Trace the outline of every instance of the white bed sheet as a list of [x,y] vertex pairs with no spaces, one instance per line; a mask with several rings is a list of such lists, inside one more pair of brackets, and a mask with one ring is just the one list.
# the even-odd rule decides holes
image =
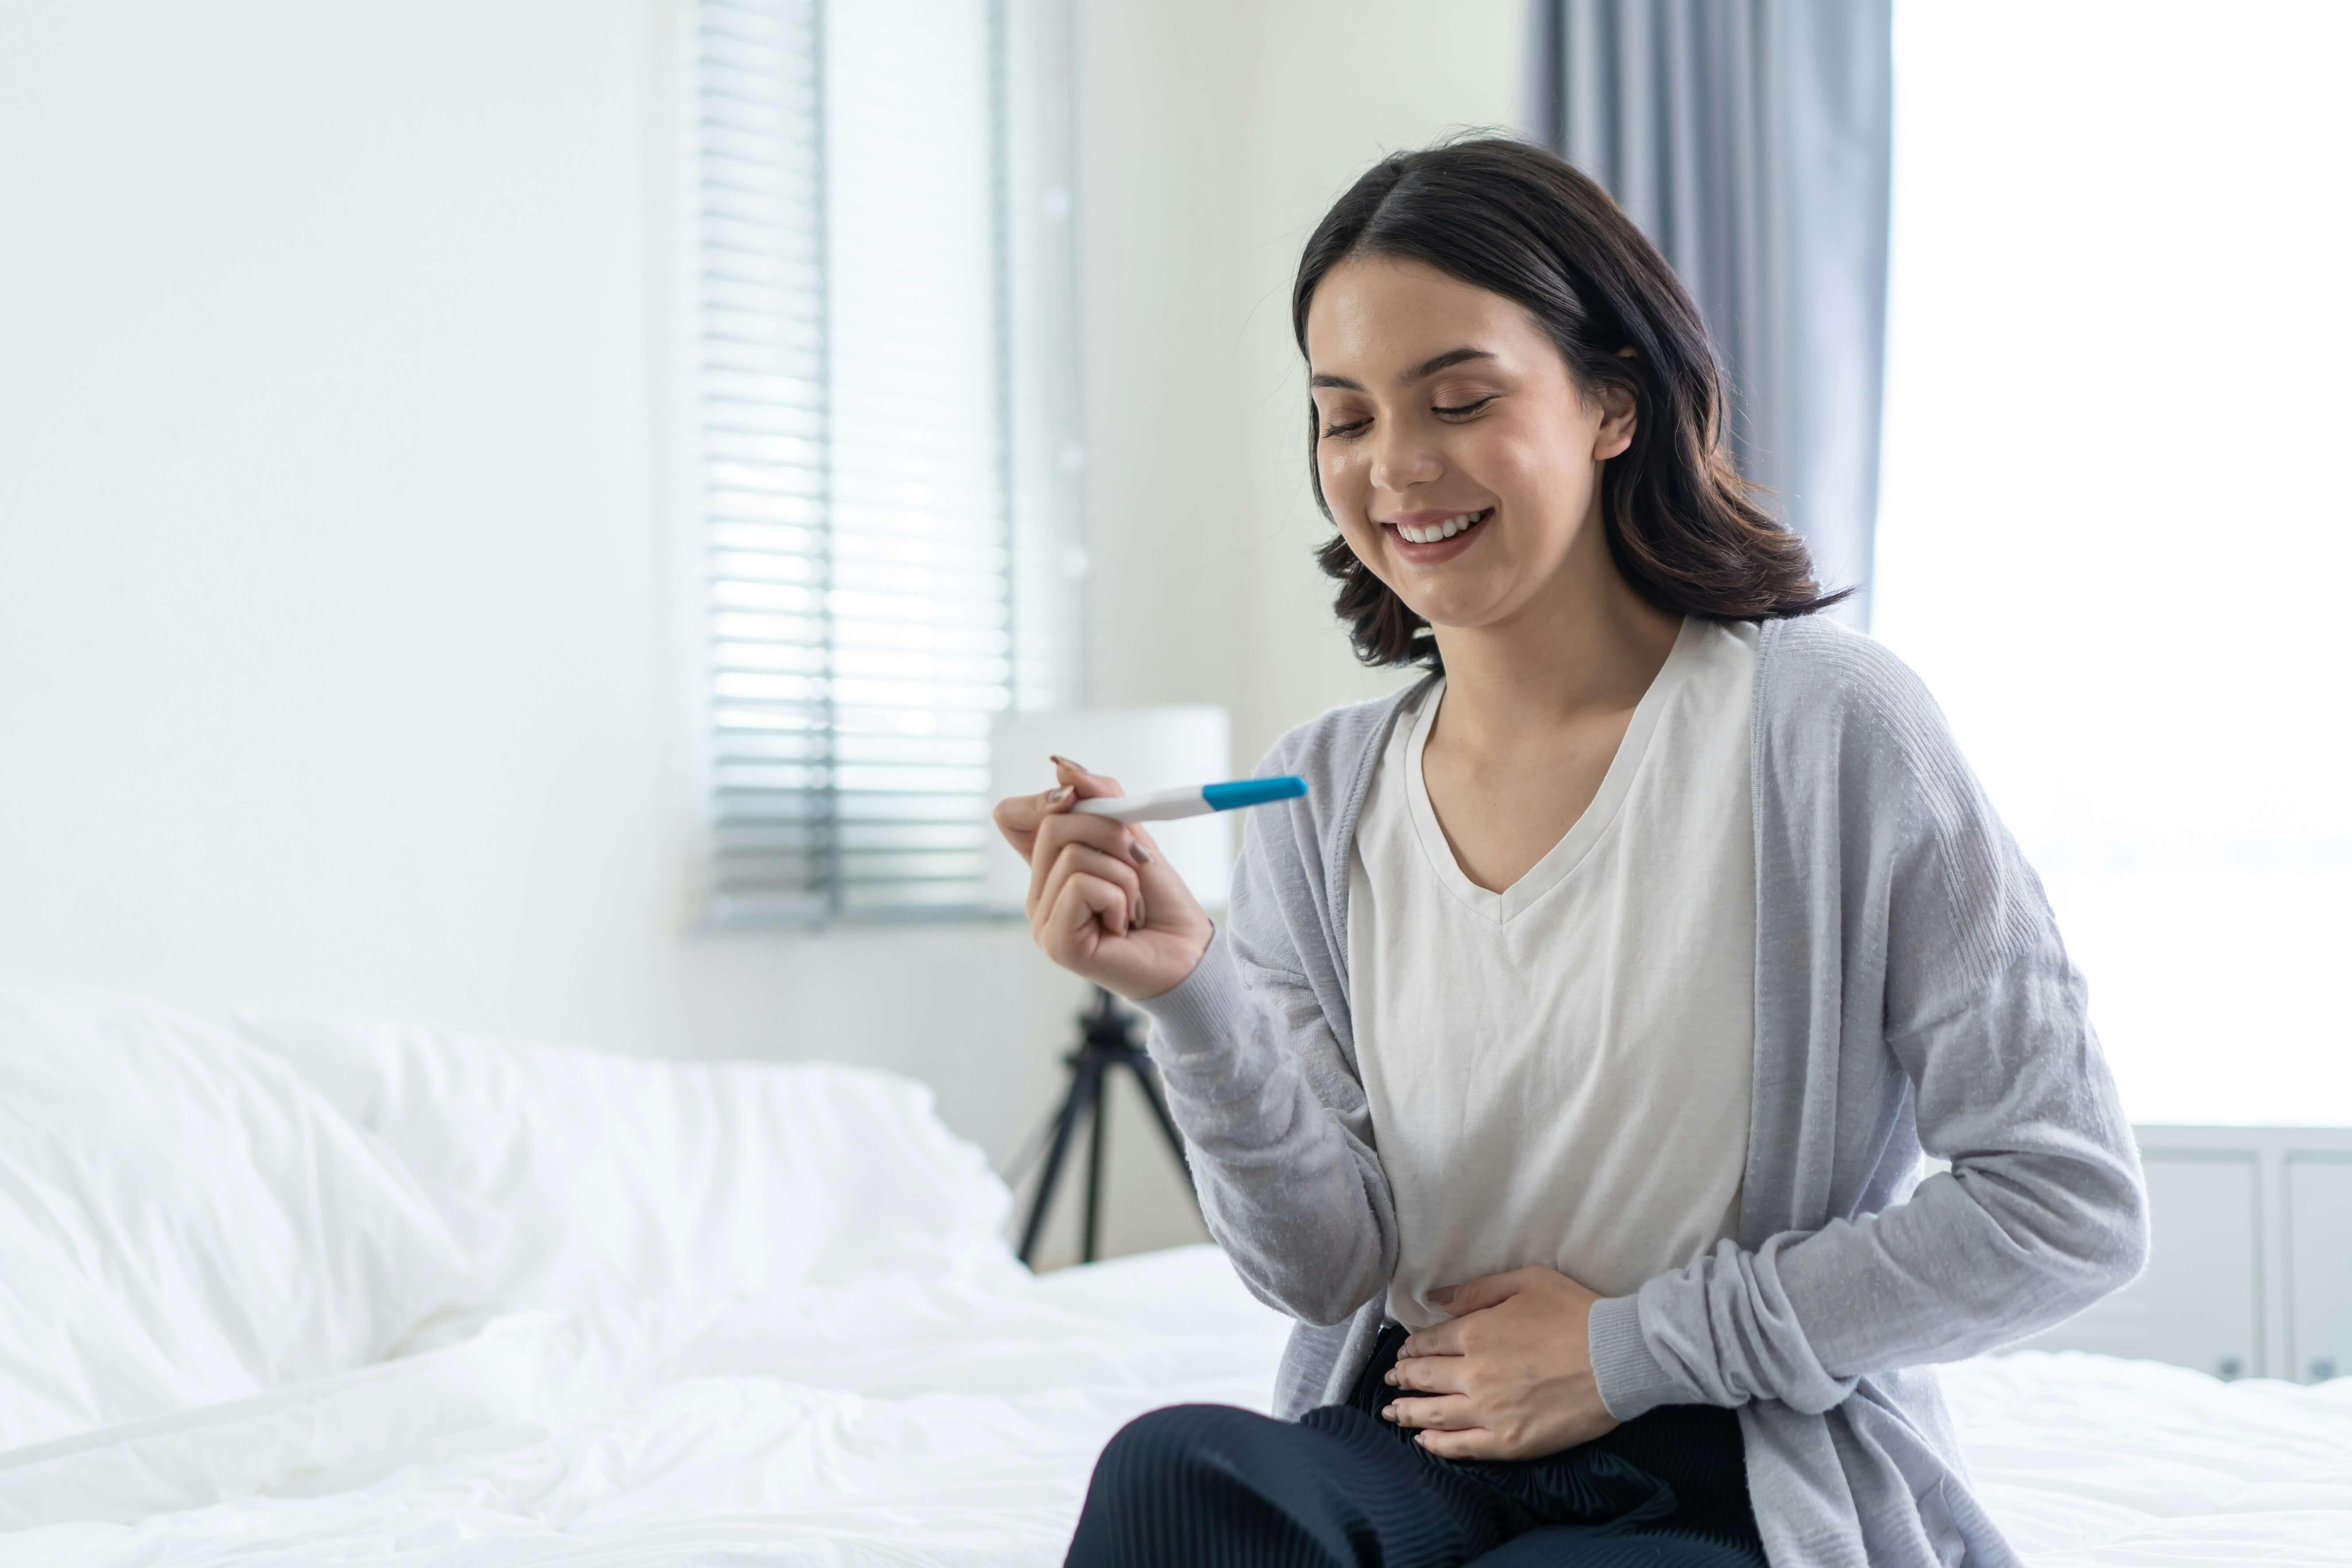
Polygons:
[[[239,1403],[0,1455],[0,1563],[76,1568],[184,1563],[613,1564],[1029,1565],[1059,1563],[1096,1452],[1122,1422],[1158,1405],[1200,1399],[1263,1407],[1286,1325],[1248,1298],[1213,1249],[1196,1247],[1032,1279],[1015,1266],[972,1268],[950,1281],[877,1278],[838,1289],[644,1304],[595,1316],[517,1313],[434,1352]],[[2037,1568],[2202,1563],[2352,1563],[2352,1379],[2322,1388],[2218,1382],[2179,1370],[2078,1355],[2028,1354],[1951,1369],[1947,1380],[1977,1479],[1991,1509]]]

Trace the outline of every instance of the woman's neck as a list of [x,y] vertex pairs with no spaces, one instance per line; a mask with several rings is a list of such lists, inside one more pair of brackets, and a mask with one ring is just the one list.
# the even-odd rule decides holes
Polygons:
[[1433,627],[1446,674],[1446,696],[1440,719],[1448,747],[1474,755],[1508,752],[1531,739],[1575,728],[1602,715],[1624,711],[1638,703],[1670,654],[1684,617],[1654,607],[1638,595],[1615,567],[1596,519],[1556,581],[1555,588],[1508,620],[1481,627]]

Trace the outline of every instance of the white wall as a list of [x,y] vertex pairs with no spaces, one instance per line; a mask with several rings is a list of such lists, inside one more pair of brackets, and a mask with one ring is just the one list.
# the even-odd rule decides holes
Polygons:
[[1329,530],[1316,510],[1306,468],[1304,373],[1290,334],[1289,291],[1300,250],[1328,206],[1379,156],[1466,128],[1511,129],[1517,118],[1524,8],[1518,0],[1476,0],[1440,6],[1402,0],[1238,0],[1174,6],[1094,0],[1082,5],[1086,327],[1095,547],[1097,696],[1106,700],[1213,700],[1234,709],[1235,757],[1254,761],[1283,731],[1329,706],[1392,689],[1398,676],[1358,668],[1330,608],[1332,585],[1310,558]]
[[0,920],[8,959],[204,1000],[252,995],[408,1012],[620,1043],[655,1033],[668,1004],[652,953],[674,915],[655,579],[665,541],[648,524],[644,89],[638,20],[625,5],[88,6],[13,5],[0,50],[0,203],[11,232],[0,258]]
[[[385,1016],[666,1054],[849,1058],[910,1070],[938,1086],[948,1119],[1003,1160],[1059,1088],[1055,1053],[1082,989],[1036,958],[1017,925],[715,938],[689,932],[694,542],[673,458],[675,0],[436,0],[323,7],[280,0],[108,6],[16,0],[0,20],[0,963],[94,981],[200,1007],[252,1005]],[[1388,685],[1352,668],[1307,552],[1321,531],[1304,483],[1285,296],[1299,243],[1329,198],[1380,150],[1513,114],[1518,4],[1162,5],[1082,0],[1081,192],[1097,701],[1223,701],[1244,757],[1318,709]],[[1194,1235],[1180,1189],[1130,1117],[1119,1119],[1109,1241],[1125,1249]]]

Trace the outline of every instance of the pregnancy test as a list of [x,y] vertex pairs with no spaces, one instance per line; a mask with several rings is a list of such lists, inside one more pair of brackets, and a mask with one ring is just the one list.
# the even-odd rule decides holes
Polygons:
[[1308,793],[1306,782],[1296,775],[1211,784],[1133,796],[1087,798],[1072,806],[1072,812],[1098,816],[1128,824],[1180,819],[1214,812],[1244,808],[1302,796]]

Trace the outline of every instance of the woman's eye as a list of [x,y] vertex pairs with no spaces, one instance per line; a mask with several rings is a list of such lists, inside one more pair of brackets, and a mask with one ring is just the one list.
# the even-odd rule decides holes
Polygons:
[[1351,436],[1368,426],[1370,422],[1369,418],[1361,418],[1350,422],[1328,425],[1321,430],[1321,435],[1326,437]]
[[1433,406],[1433,412],[1443,416],[1456,417],[1475,413],[1493,401],[1495,395],[1490,395],[1464,405],[1453,406]]

